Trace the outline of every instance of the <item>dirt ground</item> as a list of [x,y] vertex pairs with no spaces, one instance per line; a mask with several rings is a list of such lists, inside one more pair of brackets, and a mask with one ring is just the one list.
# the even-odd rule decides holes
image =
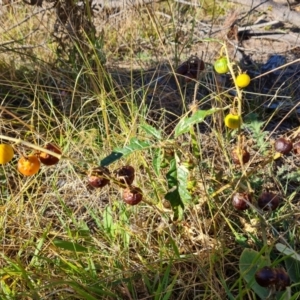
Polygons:
[[[252,77],[252,82],[245,94],[250,106],[258,106],[274,113],[281,118],[293,114],[298,119],[300,63],[300,29],[296,26],[277,19],[271,9],[263,11],[232,2],[220,5],[213,14],[209,2],[200,7],[198,1],[174,2],[176,15],[171,15],[170,3],[163,1],[132,7],[132,2],[117,1],[99,2],[92,2],[94,24],[82,21],[78,16],[85,16],[80,7],[72,14],[67,14],[69,2],[63,1],[53,9],[53,1],[40,3],[42,7],[34,5],[30,6],[25,4],[28,10],[21,23],[25,23],[33,15],[46,27],[50,32],[52,28],[63,28],[67,34],[72,34],[84,26],[90,31],[95,25],[96,32],[104,41],[104,52],[106,56],[106,66],[120,90],[130,91],[133,83],[135,90],[147,91],[146,103],[152,106],[154,111],[162,108],[177,116],[183,112],[185,106],[195,101],[195,95],[200,104],[200,108],[211,104],[211,100],[199,101],[209,95],[220,91],[217,89],[230,90],[233,86],[230,76],[219,76],[214,73],[212,65],[215,59],[219,57],[222,46],[221,42],[227,47],[230,58]],[[156,36],[142,19],[149,16],[166,28],[158,39],[152,41],[151,35]],[[191,68],[198,69],[194,62],[199,59],[205,62],[205,67],[197,80],[187,80]],[[24,4],[17,2],[2,8],[1,23],[5,24],[5,12],[17,14]],[[292,12],[297,12],[300,5],[293,1]],[[195,86],[200,79],[199,91],[195,94]],[[186,102],[182,106],[182,92]],[[10,31],[9,27],[4,29],[4,33]],[[137,93],[137,98],[146,97]],[[4,50],[7,44],[0,44]],[[149,30],[148,37],[143,34]],[[39,28],[33,35],[38,35]],[[168,29],[172,24],[173,28]]]

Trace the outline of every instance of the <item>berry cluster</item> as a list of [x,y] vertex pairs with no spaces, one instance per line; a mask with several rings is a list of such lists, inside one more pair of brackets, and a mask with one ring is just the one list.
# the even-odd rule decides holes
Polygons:
[[[257,198],[257,206],[265,211],[273,211],[278,207],[280,203],[280,199],[278,195],[274,193],[268,192],[264,192]],[[278,138],[274,144],[274,148],[276,152],[282,155],[286,155],[294,149],[294,153],[299,155],[300,151],[300,142],[293,144],[293,142],[287,139],[283,138]],[[238,192],[233,195],[232,202],[233,206],[238,210],[245,210],[249,208],[249,204],[252,200],[251,196],[245,192]],[[245,149],[235,148],[231,153],[232,162],[238,165],[247,163],[250,159],[250,153]]]
[[134,180],[135,176],[135,169],[131,166],[127,165],[121,167],[114,172],[114,176],[112,176],[108,168],[102,167],[93,168],[88,176],[88,181],[89,185],[95,188],[101,188],[105,186],[111,182],[111,181],[119,186],[124,189],[122,197],[124,202],[130,205],[135,205],[141,202],[143,198],[143,194],[141,189],[133,185],[132,184]]
[[[280,204],[280,200],[279,196],[274,193],[270,192],[264,192],[258,197],[257,202],[257,206],[261,209],[265,211],[272,211],[276,209],[279,205]],[[249,203],[252,203],[252,197],[247,193],[235,193],[232,198],[232,203],[235,209],[240,210],[245,210],[249,208]]]
[[282,268],[273,268],[266,266],[257,271],[255,274],[255,279],[258,284],[263,287],[269,287],[273,286],[278,290],[282,290],[284,289],[291,284],[289,276],[286,271]]
[[[293,144],[293,142],[287,139],[283,138],[279,138],[275,141],[274,146],[275,152],[285,155],[289,153],[293,150],[294,154],[300,154],[300,142]],[[250,153],[245,148],[235,147],[231,152],[231,158],[234,164],[239,165],[242,163],[245,164],[249,162],[250,158]]]
[[[17,166],[18,171],[22,174],[26,176],[31,176],[37,173],[40,169],[41,163],[47,166],[56,165],[60,159],[54,156],[42,151],[36,151],[36,152],[27,156],[23,155],[21,157],[18,161]],[[5,164],[9,162],[13,159],[14,155],[14,149],[11,145],[7,144],[0,144],[0,164]],[[61,155],[61,150],[56,146],[48,142],[43,148],[47,150],[57,154]]]

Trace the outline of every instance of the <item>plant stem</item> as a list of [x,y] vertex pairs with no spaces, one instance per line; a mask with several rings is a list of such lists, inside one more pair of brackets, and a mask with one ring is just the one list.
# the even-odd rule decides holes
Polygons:
[[61,159],[63,155],[61,154],[56,153],[43,148],[43,147],[38,146],[29,142],[27,142],[23,140],[6,136],[4,135],[0,135],[0,139],[1,139],[13,142],[16,144],[22,144],[30,148],[34,149],[38,151],[44,152],[48,154],[58,158],[59,159]]
[[265,249],[265,254],[267,261],[268,259],[268,264],[271,265],[270,255],[269,255],[267,239],[266,229],[264,215],[259,214],[259,217],[261,229],[263,242]]

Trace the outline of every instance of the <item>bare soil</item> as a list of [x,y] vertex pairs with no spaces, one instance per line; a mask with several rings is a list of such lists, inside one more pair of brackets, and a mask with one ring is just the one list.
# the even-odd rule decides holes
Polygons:
[[[175,117],[180,116],[192,102],[198,101],[200,108],[215,105],[212,101],[215,93],[228,90],[233,86],[230,76],[218,76],[213,70],[212,66],[215,59],[219,57],[222,45],[226,45],[230,58],[238,64],[242,70],[248,72],[253,79],[245,94],[251,108],[256,107],[273,112],[280,118],[292,113],[298,119],[297,108],[299,101],[299,91],[300,30],[297,26],[278,19],[277,8],[287,9],[287,5],[276,3],[275,10],[266,10],[264,6],[255,8],[233,2],[229,2],[214,9],[214,14],[209,3],[200,8],[195,1],[172,4],[173,8],[167,2],[150,1],[146,4],[124,1],[92,2],[93,14],[93,23],[83,21],[78,16],[85,16],[80,9],[71,15],[67,13],[69,2],[63,1],[54,9],[52,1],[42,3],[42,7],[28,6],[27,20],[32,14],[44,25],[28,36],[34,37],[40,31],[55,29],[57,34],[62,27],[64,34],[81,34],[80,29],[82,25],[87,30],[92,30],[104,40],[104,51],[107,60],[106,65],[119,91],[123,91],[122,97],[128,97],[133,85],[137,93],[136,100],[146,99],[146,103],[152,107],[156,118],[161,116],[160,107]],[[204,61],[205,67],[196,79],[188,80],[190,64],[195,58]],[[170,30],[161,28],[160,38],[156,36],[159,26],[139,30],[139,26],[144,26],[143,19],[151,17],[165,28],[172,27]],[[5,9],[16,14],[25,4],[16,2],[3,8],[4,13],[0,21],[5,24]],[[292,2],[293,13],[298,13],[299,6],[296,2]],[[182,71],[183,64],[187,66],[186,70]],[[148,36],[141,35],[148,30]],[[172,8],[176,15],[171,15]],[[115,40],[114,45],[110,40]],[[234,96],[233,90],[230,96]]]

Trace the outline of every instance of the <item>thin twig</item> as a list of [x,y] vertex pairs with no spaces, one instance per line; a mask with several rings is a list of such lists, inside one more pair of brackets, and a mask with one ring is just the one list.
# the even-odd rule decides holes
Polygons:
[[15,138],[6,136],[4,135],[0,135],[0,139],[6,140],[12,142],[13,142],[16,144],[23,144],[23,145],[41,152],[43,152],[55,157],[56,157],[59,159],[61,159],[63,155],[46,149],[42,147],[36,145],[29,142],[27,142],[19,138]]

